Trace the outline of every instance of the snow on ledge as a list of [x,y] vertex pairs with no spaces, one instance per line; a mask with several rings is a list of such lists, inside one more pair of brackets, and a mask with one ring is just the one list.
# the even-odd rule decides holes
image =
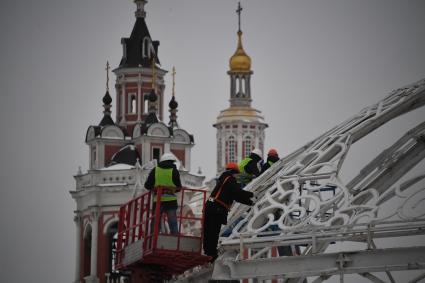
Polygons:
[[101,187],[118,186],[126,186],[129,184],[127,183],[99,183],[101,184],[97,184],[96,186]]
[[134,169],[135,167],[136,166],[125,164],[117,164],[107,167],[105,167],[98,170],[106,171],[111,170],[125,170]]

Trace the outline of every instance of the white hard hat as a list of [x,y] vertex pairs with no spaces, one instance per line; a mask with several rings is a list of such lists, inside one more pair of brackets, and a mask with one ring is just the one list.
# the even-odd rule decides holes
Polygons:
[[177,160],[177,158],[173,155],[175,154],[169,153],[165,153],[161,156],[160,161],[160,162],[170,160],[176,162]]
[[262,151],[260,149],[256,148],[252,150],[252,154],[253,153],[259,156],[260,157],[262,157]]

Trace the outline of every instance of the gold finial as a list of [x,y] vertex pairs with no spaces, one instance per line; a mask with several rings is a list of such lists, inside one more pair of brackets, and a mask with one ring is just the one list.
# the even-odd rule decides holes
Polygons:
[[106,90],[109,91],[109,70],[110,68],[109,61],[107,61],[106,68],[105,67],[107,77],[106,84]]
[[173,82],[172,91],[172,95],[174,98],[175,94],[175,77],[176,73],[175,68],[173,65],[172,71],[171,75],[172,73]]
[[241,13],[243,9],[242,8],[240,2],[238,2],[238,7],[236,11],[236,12],[238,15],[238,31],[241,31]]
[[155,89],[155,76],[156,78],[155,69],[155,56],[152,56],[152,89],[156,90]]

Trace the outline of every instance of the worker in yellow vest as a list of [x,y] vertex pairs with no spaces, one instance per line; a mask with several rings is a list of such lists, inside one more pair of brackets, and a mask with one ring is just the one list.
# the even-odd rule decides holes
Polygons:
[[238,182],[240,183],[241,187],[245,187],[251,180],[257,177],[261,174],[262,152],[260,149],[253,149],[249,156],[242,160],[239,164],[239,169],[240,173]]
[[[154,194],[160,187],[162,190],[162,194],[160,200],[160,216],[164,213],[167,215],[168,223],[171,234],[178,234],[177,216],[176,212],[178,206],[176,192],[180,191],[181,187],[182,187],[179,172],[176,167],[175,163],[177,160],[175,156],[171,153],[163,153],[157,166],[151,170],[144,185],[147,190],[154,190]],[[156,197],[154,197],[154,202],[156,201]]]

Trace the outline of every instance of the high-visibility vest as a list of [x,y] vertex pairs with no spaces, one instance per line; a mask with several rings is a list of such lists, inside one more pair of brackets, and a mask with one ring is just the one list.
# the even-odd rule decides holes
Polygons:
[[271,161],[268,161],[269,166],[271,167],[275,162]]
[[253,159],[249,157],[248,157],[244,159],[239,163],[239,170],[240,172],[238,180],[239,183],[246,184],[250,182],[253,178],[253,175],[246,172],[245,169],[246,165]]
[[[173,168],[164,168],[156,167],[155,170],[155,182],[154,187],[157,188],[161,187],[167,189],[165,190],[163,189],[161,197],[161,202],[172,201],[177,200],[177,198],[175,194],[174,193],[176,187],[172,179]],[[156,198],[153,200],[156,201]]]

